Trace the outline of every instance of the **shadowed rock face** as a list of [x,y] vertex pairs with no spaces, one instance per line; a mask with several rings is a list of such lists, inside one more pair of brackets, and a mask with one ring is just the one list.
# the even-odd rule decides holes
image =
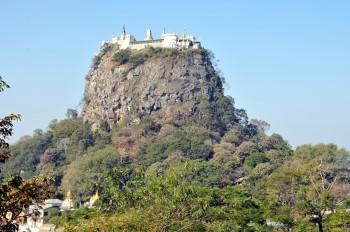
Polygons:
[[[100,126],[102,122],[107,122],[111,126],[118,124],[130,125],[135,124],[151,116],[155,118],[160,122],[167,122],[179,120],[194,120],[205,117],[209,115],[213,116],[212,107],[209,107],[199,110],[199,106],[204,101],[208,105],[213,105],[218,97],[223,97],[222,81],[215,71],[210,61],[208,53],[204,50],[189,50],[174,52],[167,54],[161,50],[150,56],[143,55],[143,59],[136,62],[130,61],[120,64],[112,57],[119,51],[113,48],[109,48],[101,50],[94,62],[95,62],[88,75],[85,90],[83,111],[82,115],[85,121],[92,123],[93,128],[96,129]],[[140,51],[146,55],[148,51]],[[132,56],[137,51],[131,51]]]

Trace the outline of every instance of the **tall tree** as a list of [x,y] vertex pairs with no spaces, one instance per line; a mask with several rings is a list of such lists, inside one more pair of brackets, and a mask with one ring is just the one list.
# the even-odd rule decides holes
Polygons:
[[[321,144],[316,146],[305,145],[296,149],[293,159],[287,162],[281,167],[273,173],[267,182],[267,190],[271,195],[274,200],[272,200],[271,215],[274,215],[274,220],[281,222],[286,226],[290,228],[306,221],[310,224],[316,224],[319,232],[323,232],[325,220],[327,215],[335,212],[335,209],[340,207],[349,200],[349,188],[344,188],[348,183],[343,174],[343,169],[348,170],[346,166],[349,162],[350,158],[349,153],[342,149],[338,149],[334,144],[327,145]],[[282,218],[282,212],[285,213]]]

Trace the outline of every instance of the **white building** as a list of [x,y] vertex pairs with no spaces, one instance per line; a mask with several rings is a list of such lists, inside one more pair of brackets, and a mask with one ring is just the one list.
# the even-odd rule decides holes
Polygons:
[[74,210],[70,191],[66,194],[66,199],[63,201],[59,199],[48,199],[42,204],[34,204],[29,206],[29,208],[24,210],[21,214],[16,220],[19,225],[19,232],[55,232],[55,226],[51,224],[44,224],[44,219],[49,213],[50,209],[56,209],[59,214],[64,211]]
[[73,210],[74,206],[74,203],[73,203],[71,191],[69,191],[66,193],[66,197],[65,199],[62,203],[60,208],[61,208],[62,211],[68,211]]
[[201,47],[200,41],[199,43],[194,36],[184,34],[182,35],[178,35],[175,33],[167,33],[166,34],[164,30],[159,39],[154,39],[150,28],[148,28],[144,40],[138,41],[136,39],[133,35],[127,33],[124,26],[121,34],[117,37],[113,36],[111,41],[103,41],[102,44],[103,45],[106,43],[118,44],[121,49],[134,49],[139,50],[147,47],[164,48],[169,48],[186,49],[190,48],[197,49]]
[[19,225],[19,232],[41,232],[43,227],[52,228],[49,230],[44,230],[47,231],[53,231],[55,230],[50,230],[55,226],[51,225],[48,225],[44,224],[44,217],[48,215],[48,211],[51,209],[55,208],[58,210],[60,210],[62,203],[62,201],[58,199],[48,199],[42,204],[40,206],[35,204],[34,205],[30,205],[28,209],[23,212],[22,213],[19,217],[17,221]]

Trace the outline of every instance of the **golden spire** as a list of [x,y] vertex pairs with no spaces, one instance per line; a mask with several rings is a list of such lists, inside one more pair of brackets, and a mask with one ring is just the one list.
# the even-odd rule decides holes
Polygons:
[[93,207],[94,203],[98,200],[99,200],[100,197],[99,194],[98,190],[97,190],[94,195],[93,194],[90,198],[90,202],[88,203],[90,203],[90,207]]
[[66,194],[66,199],[68,200],[72,200],[72,195],[70,189]]

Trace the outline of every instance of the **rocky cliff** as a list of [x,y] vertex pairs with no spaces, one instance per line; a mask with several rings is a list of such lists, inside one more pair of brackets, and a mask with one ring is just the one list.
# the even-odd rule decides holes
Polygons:
[[[202,120],[209,124],[220,123],[224,116],[230,121],[234,121],[234,114],[226,115],[225,106],[233,108],[230,99],[224,97],[221,79],[213,67],[210,58],[210,53],[203,49],[190,49],[181,51],[172,49],[159,49],[147,48],[140,51],[119,50],[111,45],[102,48],[100,52],[94,59],[93,64],[87,77],[82,115],[85,121],[90,122],[95,129],[106,123],[111,127],[115,125],[132,125],[150,117],[157,118],[157,122],[165,122],[186,120],[195,121]],[[217,104],[224,105],[217,111]]]

